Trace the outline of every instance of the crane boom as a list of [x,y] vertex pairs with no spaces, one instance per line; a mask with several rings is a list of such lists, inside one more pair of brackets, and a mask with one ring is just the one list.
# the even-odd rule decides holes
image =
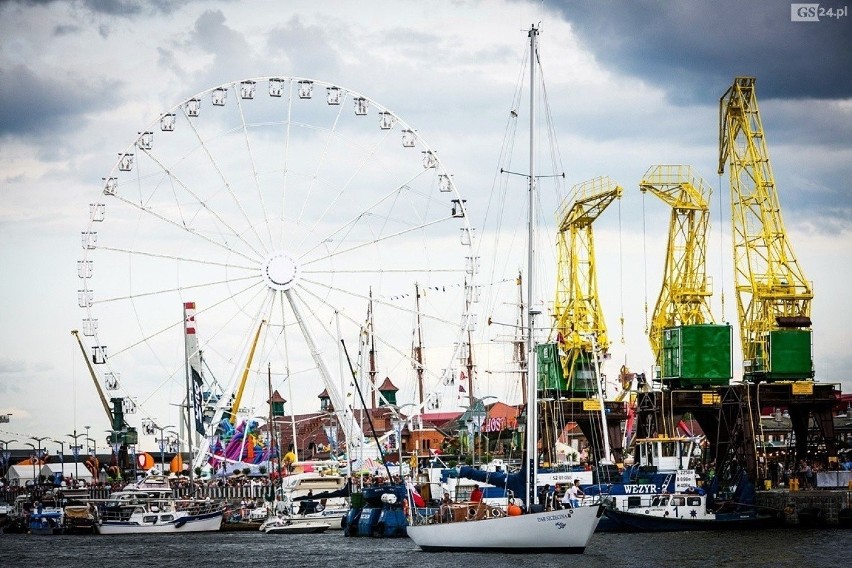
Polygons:
[[571,197],[560,206],[557,216],[559,231],[557,239],[558,257],[556,298],[555,303],[555,329],[558,335],[557,339],[564,353],[561,360],[569,391],[577,386],[578,372],[584,372],[580,368],[591,360],[594,342],[601,354],[607,353],[610,344],[598,294],[596,273],[592,224],[614,200],[621,197],[623,189],[608,177],[598,177],[574,186]]
[[660,165],[649,168],[640,183],[640,191],[654,194],[672,208],[662,286],[651,320],[649,339],[656,364],[660,366],[663,347],[663,330],[675,326],[700,324],[713,322],[709,304],[709,299],[712,293],[706,273],[706,240],[709,223],[709,208],[708,203],[711,191],[701,178],[694,175],[690,166],[672,165]]
[[736,77],[733,84],[720,99],[719,150],[719,174],[724,173],[725,161],[729,161],[732,214],[733,252],[736,297],[745,379],[753,381],[783,379],[813,378],[810,311],[813,291],[799,265],[785,230],[755,92],[755,77]]
[[108,403],[105,395],[101,387],[96,374],[80,338],[78,330],[75,329],[70,331],[76,339],[86,362],[90,375],[93,381],[104,410],[108,418],[109,423],[113,424],[113,414]]

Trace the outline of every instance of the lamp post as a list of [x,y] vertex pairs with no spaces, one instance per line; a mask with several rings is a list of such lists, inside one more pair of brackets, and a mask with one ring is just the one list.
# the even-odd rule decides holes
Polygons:
[[3,467],[3,472],[4,478],[8,471],[11,454],[8,450],[8,445],[13,442],[17,442],[17,440],[0,440],[0,444],[4,445],[3,446],[3,450],[0,454],[0,463]]
[[74,444],[71,448],[74,456],[75,468],[75,483],[79,481],[78,460],[79,456],[79,450],[81,449],[81,445],[78,444],[78,438],[84,435],[82,433],[78,434],[76,428],[72,434],[66,434],[66,436],[71,438],[74,440]]
[[487,410],[485,406],[485,401],[491,399],[496,399],[497,397],[490,395],[479,398],[472,396],[472,404],[468,407],[466,412],[467,416],[466,424],[469,437],[471,452],[471,461],[475,461],[475,455],[474,432],[479,438],[481,449],[481,429],[487,415]]
[[86,439],[87,445],[87,454],[97,457],[97,443],[95,439],[87,437]]
[[119,454],[125,438],[124,436],[127,432],[127,429],[115,430],[111,430],[104,431],[110,434],[109,441],[112,448],[114,459],[120,475],[124,473],[122,465],[119,460]]
[[169,428],[173,428],[173,425],[169,425],[164,427],[160,427],[155,424],[153,426],[154,430],[159,430],[160,434],[158,441],[160,451],[161,459],[161,474],[165,475],[165,463],[164,456],[166,444],[166,441],[164,437],[164,431]]
[[[38,445],[38,449],[36,455],[36,459],[40,462],[42,458],[42,442],[51,439],[47,436],[41,437],[34,436],[29,439],[37,441]],[[35,468],[35,462],[34,465]]]
[[36,460],[37,456],[36,451],[36,446],[29,442],[24,442],[24,444],[30,446],[33,450],[33,454],[31,458],[31,461],[33,465],[33,489],[36,485]]
[[52,439],[53,442],[60,445],[60,449],[57,453],[60,459],[61,475],[64,480],[65,475],[64,468],[64,454],[65,442],[61,440]]
[[418,406],[414,403],[405,403],[407,404],[400,405],[388,404],[387,406],[392,410],[391,425],[396,435],[399,465],[399,469],[400,479],[402,479],[403,449],[402,438],[402,432],[407,421],[407,417],[404,416],[401,411],[404,408],[411,406]]

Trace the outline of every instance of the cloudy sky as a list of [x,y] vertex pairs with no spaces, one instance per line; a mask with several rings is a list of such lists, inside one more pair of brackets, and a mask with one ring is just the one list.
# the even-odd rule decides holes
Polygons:
[[[668,213],[661,202],[640,196],[637,183],[653,164],[689,164],[714,189],[709,270],[714,278],[714,310],[717,321],[735,320],[731,275],[728,178],[718,176],[718,100],[737,75],[754,76],[788,237],[814,290],[813,319],[816,378],[852,390],[849,320],[852,316],[847,282],[852,281],[852,193],[852,16],[793,23],[789,2],[780,0],[667,2],[519,1],[332,2],[272,1],[10,0],[0,3],[0,257],[3,268],[0,289],[0,413],[12,413],[11,423],[0,425],[1,439],[64,435],[87,425],[97,432],[107,426],[71,330],[81,327],[76,264],[82,257],[80,234],[89,222],[89,204],[100,196],[103,182],[140,131],[193,95],[222,84],[261,76],[307,77],[348,88],[392,110],[436,150],[467,204],[470,221],[481,240],[493,239],[499,209],[523,207],[524,193],[496,202],[495,179],[511,109],[523,112],[514,102],[530,24],[541,25],[541,60],[560,159],[538,173],[565,173],[565,187],[605,174],[624,187],[624,198],[596,224],[601,296],[614,344],[606,373],[613,377],[622,363],[634,370],[649,370],[651,357],[645,334],[645,302],[653,306],[659,287]],[[504,385],[498,362],[486,356],[476,393],[509,399],[517,390]],[[483,276],[484,292],[497,292],[490,284],[509,279],[525,262],[513,259]],[[538,300],[546,304],[552,297],[553,252],[545,258]],[[318,389],[307,389],[296,410],[314,410]],[[549,229],[560,194],[541,201]],[[481,341],[496,341],[502,332],[480,324]],[[150,399],[152,388],[139,381],[137,398]],[[176,424],[177,416],[160,416],[160,423]],[[827,2],[821,8],[842,7],[845,2]],[[408,378],[397,377],[404,394]],[[478,314],[481,324],[495,312]]]

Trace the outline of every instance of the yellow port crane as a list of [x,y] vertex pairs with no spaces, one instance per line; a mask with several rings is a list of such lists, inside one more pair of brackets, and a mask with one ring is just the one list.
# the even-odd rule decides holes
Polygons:
[[709,302],[712,291],[706,271],[706,257],[710,188],[688,165],[660,165],[650,167],[640,183],[640,191],[654,194],[671,207],[671,213],[662,286],[653,314],[649,331],[649,338],[659,379],[672,388],[704,387],[727,384],[731,377],[731,329],[729,325],[715,325]]
[[663,349],[663,331],[667,328],[713,322],[708,299],[712,294],[706,272],[706,241],[709,222],[709,208],[708,203],[711,191],[702,178],[694,175],[690,167],[682,165],[657,165],[648,169],[640,183],[640,189],[643,193],[650,192],[671,207],[671,213],[662,287],[651,319],[649,339],[655,360],[660,366]]
[[749,381],[793,380],[813,377],[811,333],[811,314],[812,289],[797,261],[785,230],[755,92],[755,77],[736,77],[733,84],[720,99],[719,150],[719,174],[724,173],[725,161],[729,161],[732,215],[734,280],[743,358],[744,378]]
[[604,176],[586,181],[572,188],[571,196],[563,202],[557,213],[558,235],[557,240],[558,258],[556,296],[554,309],[555,329],[562,353],[560,357],[568,391],[578,394],[593,395],[596,391],[593,354],[596,348],[600,354],[607,354],[610,343],[598,293],[592,224],[614,200],[621,197],[623,189],[608,177]]

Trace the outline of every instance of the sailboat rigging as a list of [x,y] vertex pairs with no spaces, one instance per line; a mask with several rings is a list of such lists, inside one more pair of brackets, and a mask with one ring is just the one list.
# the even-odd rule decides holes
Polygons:
[[535,145],[537,40],[540,30],[534,25],[529,29],[530,69],[530,164],[529,175],[527,316],[526,351],[528,364],[527,397],[526,458],[523,462],[522,471],[525,512],[516,507],[509,507],[506,512],[479,503],[470,507],[465,506],[464,520],[453,522],[455,516],[450,514],[444,523],[442,517],[415,517],[408,529],[408,535],[422,550],[546,553],[558,552],[583,553],[600,520],[603,509],[599,506],[581,507],[556,511],[543,511],[535,504],[538,432],[538,386],[536,376],[535,321],[540,312],[533,306],[535,275],[535,206],[536,200]]

